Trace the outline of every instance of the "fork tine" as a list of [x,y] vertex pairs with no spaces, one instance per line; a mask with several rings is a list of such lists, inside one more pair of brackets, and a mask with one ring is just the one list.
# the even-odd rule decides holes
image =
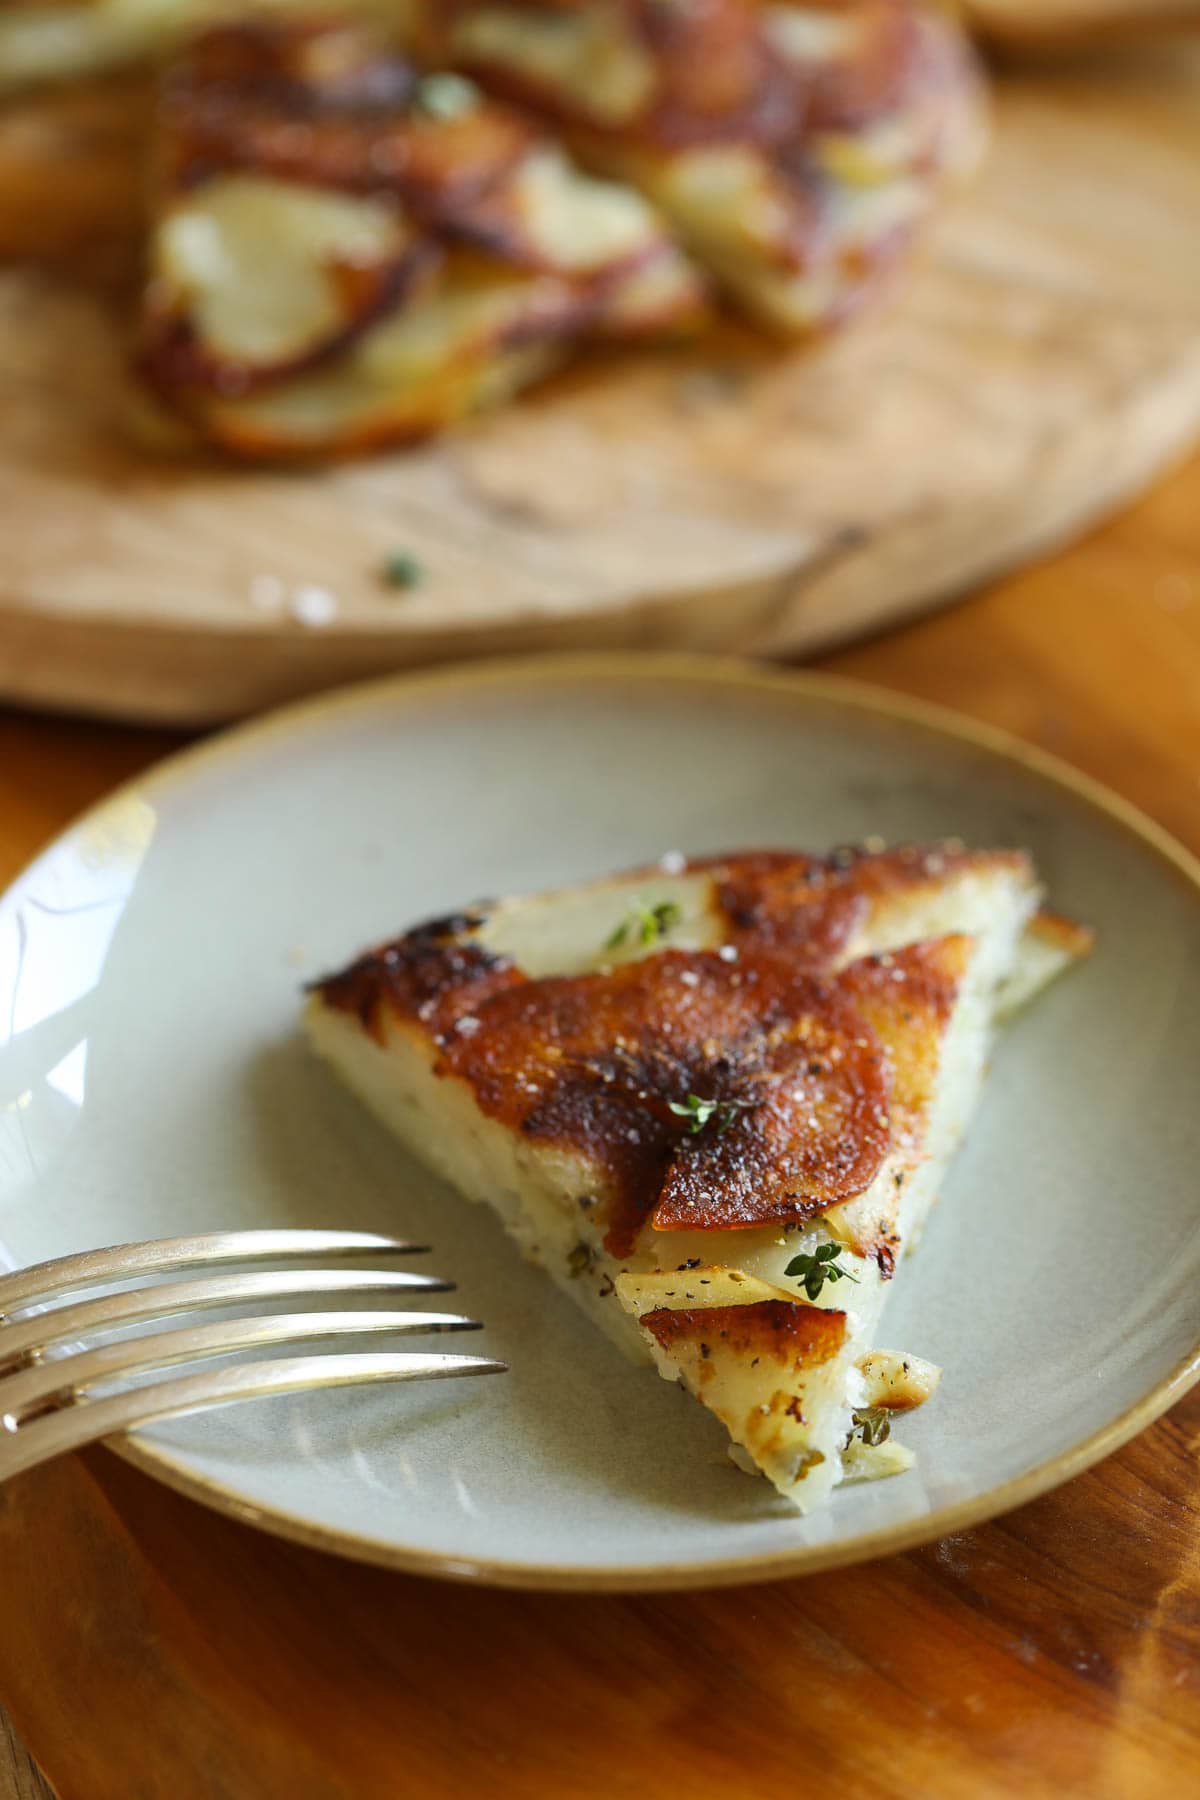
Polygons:
[[50,1413],[21,1426],[6,1413],[0,1415],[0,1481],[50,1458],[111,1435],[157,1421],[237,1401],[305,1390],[379,1382],[445,1378],[503,1372],[507,1365],[484,1358],[406,1353],[364,1353],[294,1358],[237,1365],[176,1379]]
[[219,1232],[141,1241],[74,1254],[31,1265],[0,1278],[0,1317],[42,1298],[101,1284],[208,1264],[352,1256],[426,1253],[429,1247],[370,1232],[289,1228]]
[[376,1292],[426,1293],[448,1291],[455,1285],[441,1278],[397,1270],[304,1270],[210,1277],[198,1277],[76,1301],[0,1327],[0,1371],[53,1343],[71,1339],[90,1331],[111,1329],[173,1313],[276,1299],[291,1299],[305,1296]]
[[245,1319],[233,1319],[151,1333],[62,1356],[0,1380],[0,1403],[4,1412],[20,1421],[22,1415],[66,1391],[78,1395],[101,1383],[175,1363],[237,1351],[337,1335],[378,1333],[403,1334],[480,1329],[479,1322],[459,1314],[405,1311],[365,1310],[356,1312],[290,1313]]

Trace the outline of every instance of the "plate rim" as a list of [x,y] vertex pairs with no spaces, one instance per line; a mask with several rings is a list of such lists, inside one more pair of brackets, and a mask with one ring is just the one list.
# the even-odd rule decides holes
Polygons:
[[[495,659],[483,663],[387,675],[292,702],[171,753],[76,815],[19,871],[0,896],[2,906],[43,861],[100,813],[133,794],[152,800],[179,787],[194,773],[328,718],[370,710],[382,700],[418,701],[431,693],[536,682],[549,685],[582,680],[668,683],[674,687],[717,684],[745,692],[765,691],[894,721],[978,750],[1020,768],[1121,828],[1180,876],[1200,903],[1200,860],[1138,806],[1064,760],[1003,729],[941,705],[856,679],[821,671],[767,667],[745,659],[683,652],[577,652]],[[1006,1482],[924,1516],[826,1543],[708,1560],[622,1565],[540,1564],[409,1547],[352,1530],[321,1525],[282,1506],[260,1506],[213,1476],[199,1474],[178,1454],[142,1441],[134,1434],[105,1440],[105,1447],[164,1485],[233,1519],[318,1551],[401,1572],[511,1589],[565,1592],[650,1592],[754,1583],[828,1570],[907,1550],[1006,1513],[1085,1471],[1149,1426],[1200,1380],[1200,1335],[1185,1356],[1141,1398],[1078,1443]]]

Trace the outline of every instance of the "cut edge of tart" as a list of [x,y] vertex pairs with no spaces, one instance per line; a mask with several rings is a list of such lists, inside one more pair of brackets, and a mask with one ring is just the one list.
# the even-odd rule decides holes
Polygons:
[[823,1502],[837,1482],[899,1471],[909,1459],[886,1433],[892,1412],[917,1404],[933,1383],[894,1376],[924,1364],[875,1347],[880,1315],[900,1257],[916,1243],[978,1095],[997,1011],[1011,1012],[1089,947],[1088,933],[1038,914],[1039,888],[1024,854],[947,846],[851,849],[822,858],[767,851],[668,863],[593,884],[477,908],[420,926],[316,985],[305,1016],[312,1045],[408,1148],[467,1197],[490,1202],[520,1246],[625,1350],[683,1384],[723,1423],[738,1451],[803,1511]]

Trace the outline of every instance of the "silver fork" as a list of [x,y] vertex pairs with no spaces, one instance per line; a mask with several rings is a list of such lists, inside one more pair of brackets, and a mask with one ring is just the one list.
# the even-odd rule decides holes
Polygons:
[[408,1352],[349,1352],[250,1361],[94,1395],[94,1390],[176,1364],[234,1352],[350,1334],[475,1330],[479,1322],[456,1314],[412,1310],[290,1311],[176,1327],[89,1347],[80,1343],[93,1333],[200,1310],[325,1296],[445,1292],[453,1282],[400,1269],[319,1268],[193,1276],[46,1307],[43,1303],[90,1288],[181,1271],[257,1262],[336,1261],[423,1253],[427,1247],[368,1232],[282,1229],[223,1232],[142,1242],[57,1258],[0,1277],[0,1480],[88,1443],[153,1422],[236,1401],[317,1388],[504,1372],[507,1365],[484,1357]]

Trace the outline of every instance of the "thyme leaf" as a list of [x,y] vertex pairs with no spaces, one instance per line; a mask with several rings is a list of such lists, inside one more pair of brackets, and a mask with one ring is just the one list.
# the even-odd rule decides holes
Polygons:
[[853,1428],[851,1438],[858,1434],[866,1446],[875,1447],[886,1441],[890,1434],[890,1415],[887,1409],[882,1407],[869,1407],[856,1410],[852,1413]]
[[672,901],[665,901],[651,907],[634,908],[616,928],[604,945],[605,950],[615,949],[631,940],[647,948],[667,935],[671,929],[681,921],[682,911],[678,904]]

